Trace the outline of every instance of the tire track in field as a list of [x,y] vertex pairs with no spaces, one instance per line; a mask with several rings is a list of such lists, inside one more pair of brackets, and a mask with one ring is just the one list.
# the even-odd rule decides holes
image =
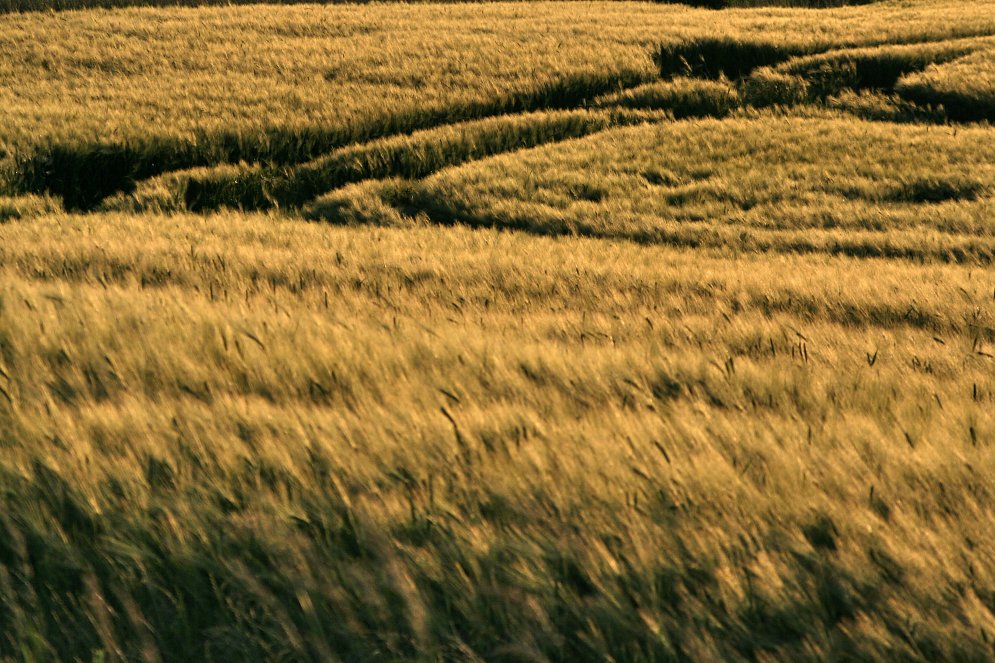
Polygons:
[[[421,178],[443,168],[506,152],[577,137],[601,129],[567,130],[538,139],[526,130],[518,143],[504,135],[492,145],[484,143],[414,167],[399,147],[378,167],[343,168],[335,159],[364,148],[362,143],[392,136],[401,141],[412,131],[444,130],[469,121],[543,111],[584,109],[599,97],[614,97],[600,107],[668,110],[676,117],[720,117],[736,107],[824,103],[847,90],[892,93],[900,77],[964,55],[995,43],[984,34],[965,37],[835,48],[828,44],[796,46],[704,38],[662,48],[654,55],[664,81],[683,73],[703,82],[732,73],[737,79],[723,99],[703,99],[699,89],[655,99],[652,94],[640,96],[638,90],[653,83],[637,72],[574,76],[549,85],[478,104],[376,119],[369,126],[332,129],[312,128],[296,132],[273,130],[253,140],[240,135],[213,135],[196,142],[207,149],[175,141],[151,141],[138,145],[56,145],[21,162],[15,177],[21,192],[60,195],[67,209],[79,211],[133,206],[139,183],[171,172],[169,179],[149,184],[174,189],[166,208],[207,211],[226,206],[248,209],[299,206],[330,190],[358,181],[391,177]],[[910,102],[877,114],[853,105],[841,109],[870,119],[924,122],[946,121],[946,115]],[[257,164],[208,170],[213,165],[242,163]]]
[[13,190],[21,193],[44,193],[62,197],[66,209],[74,211],[92,211],[106,198],[119,192],[132,190],[137,182],[168,172],[227,163],[249,162],[282,165],[299,164],[348,145],[464,121],[528,112],[577,109],[599,96],[637,86],[653,79],[644,72],[633,70],[610,73],[574,75],[531,89],[517,91],[486,101],[432,109],[413,109],[408,112],[372,118],[366,123],[341,127],[311,127],[300,129],[271,128],[251,137],[242,132],[207,134],[190,141],[153,137],[140,142],[56,144],[19,159],[10,177]]

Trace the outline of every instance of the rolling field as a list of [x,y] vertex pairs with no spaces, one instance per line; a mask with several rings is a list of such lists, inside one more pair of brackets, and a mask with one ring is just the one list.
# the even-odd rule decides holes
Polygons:
[[995,15],[985,2],[892,0],[860,7],[704,9],[630,2],[136,8],[0,14],[0,661],[989,661],[995,658],[995,264]]

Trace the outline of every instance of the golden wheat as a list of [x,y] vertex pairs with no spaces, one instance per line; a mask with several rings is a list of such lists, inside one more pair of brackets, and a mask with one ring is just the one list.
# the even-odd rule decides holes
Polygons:
[[995,153],[988,71],[995,19],[986,3],[905,1],[822,11],[773,8],[714,11],[633,3],[204,7],[0,15],[0,586],[0,661],[815,661],[831,660],[990,661],[995,651],[995,288]]

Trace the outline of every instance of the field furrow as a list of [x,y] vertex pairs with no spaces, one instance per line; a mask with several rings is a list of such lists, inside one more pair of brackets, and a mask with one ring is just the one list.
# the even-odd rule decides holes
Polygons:
[[306,211],[310,218],[381,224],[401,223],[420,214],[437,223],[506,228],[550,235],[569,234],[691,247],[709,247],[744,253],[777,251],[989,263],[995,253],[995,229],[992,225],[995,180],[993,136],[989,128],[940,129],[830,117],[798,118],[774,114],[725,119],[667,122],[610,130],[597,135],[450,168],[419,182],[390,181],[333,192],[321,198]]

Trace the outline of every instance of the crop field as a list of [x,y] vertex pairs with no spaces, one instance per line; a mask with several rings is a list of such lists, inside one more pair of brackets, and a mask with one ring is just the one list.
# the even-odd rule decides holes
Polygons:
[[92,2],[7,3],[0,12],[0,662],[337,661],[993,661],[995,654],[995,15],[990,2],[893,0],[843,7],[772,7],[745,1],[724,10],[632,2],[94,7]]

